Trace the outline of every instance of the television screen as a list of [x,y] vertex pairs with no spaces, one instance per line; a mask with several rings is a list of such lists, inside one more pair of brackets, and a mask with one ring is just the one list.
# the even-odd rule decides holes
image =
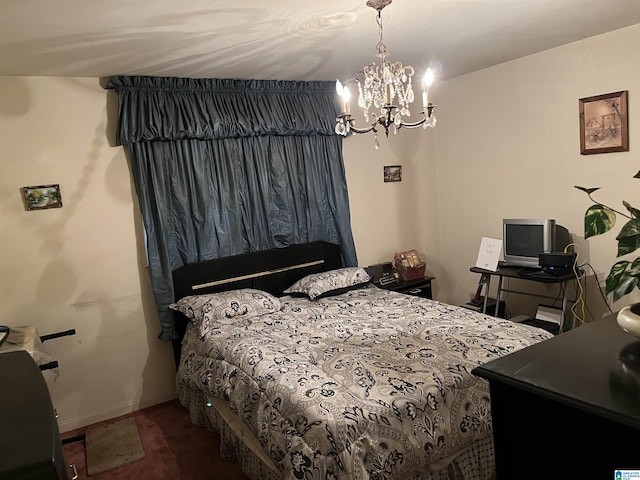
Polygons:
[[538,225],[510,224],[505,227],[506,234],[505,239],[505,254],[510,255],[533,257],[537,257],[538,254],[544,251],[544,225]]

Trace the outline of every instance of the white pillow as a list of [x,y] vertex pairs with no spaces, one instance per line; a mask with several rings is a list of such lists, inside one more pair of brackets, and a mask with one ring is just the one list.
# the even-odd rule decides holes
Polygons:
[[214,322],[230,324],[236,316],[245,319],[253,318],[260,315],[274,313],[281,309],[280,300],[269,293],[259,290],[248,288],[201,295],[195,295],[184,297],[168,307],[184,314],[200,328],[200,332],[203,337]]
[[309,275],[299,280],[283,292],[287,294],[303,294],[312,299],[320,298],[326,296],[342,293],[352,289],[357,288],[369,282],[371,278],[368,272],[363,267],[347,267],[343,268]]

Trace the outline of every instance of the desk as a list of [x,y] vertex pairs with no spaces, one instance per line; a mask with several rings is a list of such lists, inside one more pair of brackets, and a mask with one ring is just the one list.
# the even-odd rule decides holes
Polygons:
[[[495,271],[486,270],[476,267],[471,267],[469,271],[483,275],[480,281],[486,283],[486,290],[487,294],[484,296],[483,313],[487,313],[487,306],[491,277],[498,276],[498,286],[496,298],[496,307],[495,316],[498,316],[498,310],[503,292],[532,296],[542,298],[550,299],[555,301],[557,297],[553,297],[540,294],[507,289],[502,286],[504,277],[549,284],[557,284],[561,287],[564,287],[566,283],[577,278],[572,272],[565,275],[551,275],[542,277],[540,276],[526,275],[520,272],[524,270],[520,267],[500,267]],[[563,314],[562,323],[560,326],[560,333],[564,325],[564,317],[568,300],[567,299],[566,288],[562,288],[562,310]]]
[[614,479],[614,469],[640,470],[640,366],[640,342],[618,326],[614,314],[476,367],[471,373],[489,380],[495,452],[497,480],[555,478]]

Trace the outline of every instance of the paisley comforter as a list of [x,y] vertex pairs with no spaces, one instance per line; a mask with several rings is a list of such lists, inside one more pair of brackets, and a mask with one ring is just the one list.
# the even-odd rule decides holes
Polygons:
[[189,327],[185,337],[177,380],[178,384],[227,401],[230,408],[256,436],[264,451],[282,471],[284,478],[360,479],[408,478],[438,462],[444,463],[477,440],[490,437],[492,429],[488,382],[469,373],[477,365],[551,337],[548,332],[532,327],[486,316],[464,308],[384,290],[369,285],[343,294],[311,301],[305,298],[281,297],[282,309],[277,312],[232,322],[212,322],[205,332]]

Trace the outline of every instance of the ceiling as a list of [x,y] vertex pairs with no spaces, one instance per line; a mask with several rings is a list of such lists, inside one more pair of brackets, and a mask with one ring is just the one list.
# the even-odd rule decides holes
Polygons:
[[[328,80],[353,78],[360,68],[376,59],[378,36],[375,10],[365,5],[365,0],[238,0],[230,2],[215,0],[106,0],[2,0],[0,7],[0,76],[46,76],[103,77],[125,75],[294,80]],[[447,79],[588,37],[640,23],[640,0],[396,0],[382,11],[385,43],[391,60],[413,65],[420,76],[429,64],[435,69],[438,79]]]

